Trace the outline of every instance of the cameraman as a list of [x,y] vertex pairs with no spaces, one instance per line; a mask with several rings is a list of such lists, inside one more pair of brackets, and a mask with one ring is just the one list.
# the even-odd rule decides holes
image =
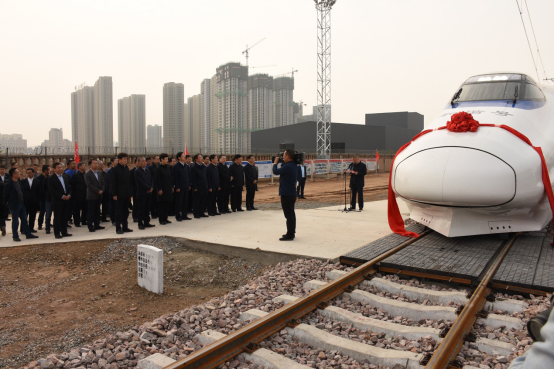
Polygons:
[[281,197],[281,204],[286,219],[287,233],[278,240],[283,241],[289,241],[295,239],[296,219],[294,208],[297,196],[296,186],[298,173],[297,166],[294,162],[295,151],[291,149],[287,149],[284,153],[283,159],[284,161],[283,165],[279,168],[277,166],[280,160],[279,156],[275,158],[273,169],[273,174],[280,176],[279,181],[279,194]]

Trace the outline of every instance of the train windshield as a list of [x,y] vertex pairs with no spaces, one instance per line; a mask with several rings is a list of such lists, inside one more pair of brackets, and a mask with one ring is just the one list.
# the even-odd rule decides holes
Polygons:
[[470,101],[510,100],[516,99],[521,100],[543,101],[545,98],[541,90],[532,79],[524,75],[518,74],[498,74],[496,75],[482,75],[472,77],[466,81],[456,93],[453,100],[457,102]]

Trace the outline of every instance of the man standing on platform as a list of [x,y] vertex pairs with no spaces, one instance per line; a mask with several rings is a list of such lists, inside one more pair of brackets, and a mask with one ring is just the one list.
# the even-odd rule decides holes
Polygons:
[[53,226],[56,239],[72,236],[72,234],[67,233],[67,223],[69,215],[71,211],[70,199],[72,194],[71,189],[69,176],[63,173],[63,166],[61,162],[57,162],[53,165],[55,173],[48,178],[48,189],[50,193],[52,207],[54,218]]
[[157,206],[159,221],[160,225],[165,225],[171,223],[168,219],[169,210],[173,203],[173,193],[174,189],[173,184],[173,179],[170,165],[169,164],[169,157],[167,153],[163,153],[159,156],[161,163],[156,169],[155,186],[157,190],[157,199],[158,203]]
[[229,166],[230,173],[231,177],[231,208],[233,212],[240,212],[245,211],[241,208],[242,206],[242,196],[244,184],[244,168],[242,165],[242,156],[238,153],[234,158],[234,163]]
[[297,191],[297,195],[299,199],[306,199],[304,196],[304,191],[306,180],[307,173],[305,164],[303,162],[302,164],[298,166],[298,177],[297,175],[298,182]]
[[252,154],[247,156],[248,163],[244,166],[244,170],[246,189],[246,203],[247,211],[258,210],[254,206],[254,201],[256,189],[258,181],[258,173],[255,167],[255,158]]
[[[192,186],[189,191],[188,200],[188,206],[187,204],[188,209],[187,212],[192,213],[193,211],[193,195]],[[193,162],[192,164],[192,159],[191,155],[186,154],[185,157],[185,161],[187,166],[188,166],[189,180],[190,182],[191,177],[191,173]]]
[[134,209],[137,208],[138,228],[141,230],[156,226],[150,224],[150,219],[149,215],[151,195],[153,191],[153,180],[150,171],[147,167],[145,158],[141,157],[138,161],[138,166],[135,172],[136,196],[134,200]]
[[148,167],[150,171],[152,179],[154,182],[154,188],[151,194],[150,207],[151,215],[152,219],[154,219],[158,218],[157,197],[158,190],[157,190],[155,182],[156,176],[156,171],[158,166],[160,162],[160,157],[157,155],[155,155],[152,160],[152,164]]
[[228,167],[226,164],[226,155],[221,155],[217,166],[219,177],[220,185],[220,189],[217,194],[217,203],[218,209],[221,214],[231,213],[229,207],[229,202],[230,178],[230,172]]
[[138,219],[137,210],[135,207],[136,189],[137,191],[135,180],[135,172],[138,166],[138,158],[135,158],[134,163],[134,167],[130,171],[131,178],[132,196],[132,204],[130,204],[132,209],[132,214],[133,222],[138,222]]
[[209,217],[204,212],[206,205],[207,184],[206,177],[206,168],[203,163],[203,158],[201,154],[196,154],[194,158],[195,162],[191,169],[191,185],[193,193],[193,202],[194,200],[193,210],[194,218]]
[[84,176],[86,187],[87,215],[87,224],[90,233],[100,229],[104,229],[104,227],[100,226],[100,205],[101,205],[106,185],[104,181],[103,171],[98,169],[98,163],[96,159],[91,159],[88,161],[89,167],[89,171]]
[[364,162],[361,162],[358,156],[354,154],[353,161],[353,166],[350,172],[351,172],[350,186],[352,194],[351,201],[351,206],[349,210],[356,210],[356,195],[358,195],[358,200],[359,210],[362,211],[364,206],[363,195],[363,190],[365,183],[365,176],[367,173],[367,168]]
[[48,176],[50,168],[48,165],[43,165],[42,170],[40,175],[35,178],[40,184],[41,192],[39,204],[38,230],[42,230],[42,226],[44,222],[44,219],[46,211],[46,202],[44,190],[44,184]]
[[72,201],[74,225],[79,228],[81,225],[87,225],[87,188],[85,178],[85,163],[80,162],[77,166],[77,170],[71,178],[72,196]]
[[298,172],[296,164],[294,162],[294,158],[295,152],[291,149],[287,149],[284,154],[284,164],[278,169],[279,157],[275,158],[273,169],[273,175],[280,175],[279,182],[279,194],[281,197],[281,204],[286,219],[287,233],[280,238],[281,241],[290,241],[295,238],[296,222],[296,218],[294,208],[297,195],[296,190],[297,176]]
[[106,172],[103,168],[103,161],[99,160],[97,162],[97,172],[99,176],[102,180],[104,184],[104,190],[101,197],[100,201],[102,210],[101,211],[101,222],[108,222],[107,217],[109,214],[109,210],[110,198],[108,190],[108,176]]
[[116,232],[118,234],[122,234],[126,232],[132,232],[133,230],[128,227],[129,205],[129,200],[132,194],[131,186],[130,173],[127,163],[128,157],[127,153],[122,152],[117,155],[118,163],[110,171],[110,178],[112,193],[112,198],[115,202],[115,206],[116,210],[115,214]]
[[208,191],[207,196],[207,205],[208,215],[211,216],[222,215],[217,210],[216,201],[218,192],[221,190],[219,176],[218,167],[218,157],[213,154],[209,156],[210,162],[206,169],[206,175]]
[[36,233],[37,232],[34,228],[36,217],[40,207],[40,199],[42,190],[40,181],[36,180],[34,177],[34,173],[35,173],[33,168],[28,168],[26,172],[28,178],[21,180],[21,189],[23,194],[25,209],[27,213],[28,217],[28,225],[32,233]]
[[177,221],[189,220],[191,219],[187,216],[188,202],[188,194],[190,187],[190,177],[189,175],[190,169],[185,161],[185,152],[178,152],[177,157],[179,161],[173,166],[173,175],[175,203],[175,216]]
[[20,220],[21,222],[21,231],[25,234],[27,239],[38,238],[38,236],[32,234],[31,230],[27,222],[27,216],[25,208],[23,193],[21,189],[20,174],[19,170],[13,166],[9,171],[9,175],[12,180],[5,183],[2,200],[3,204],[7,204],[8,207],[12,216],[12,236],[13,240],[18,242],[22,240],[19,237],[18,231]]
[[6,235],[6,221],[9,212],[3,200],[3,193],[4,187],[6,183],[7,176],[5,172],[5,166],[0,164],[0,227],[1,235],[4,236]]
[[116,226],[116,202],[113,197],[114,192],[112,188],[111,174],[118,162],[118,159],[119,158],[115,157],[111,159],[109,167],[106,171],[106,172],[108,176],[108,185],[107,189],[109,193],[110,197],[110,204],[109,211],[110,219],[112,223],[113,226]]

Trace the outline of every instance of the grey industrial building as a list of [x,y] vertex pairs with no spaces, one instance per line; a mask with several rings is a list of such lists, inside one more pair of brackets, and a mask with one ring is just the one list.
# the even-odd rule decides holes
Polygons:
[[[332,153],[360,152],[369,150],[396,151],[424,129],[424,116],[415,112],[392,112],[388,113],[365,114],[365,125],[331,122]],[[251,147],[253,153],[270,153],[289,148],[308,153],[316,153],[316,144],[317,122],[309,121],[286,126],[278,127],[257,131],[251,133]]]

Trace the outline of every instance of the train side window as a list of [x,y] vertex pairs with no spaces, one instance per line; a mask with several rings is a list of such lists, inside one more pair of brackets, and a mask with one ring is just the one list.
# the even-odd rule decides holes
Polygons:
[[544,100],[545,98],[541,90],[536,85],[527,83],[526,84],[524,100]]

